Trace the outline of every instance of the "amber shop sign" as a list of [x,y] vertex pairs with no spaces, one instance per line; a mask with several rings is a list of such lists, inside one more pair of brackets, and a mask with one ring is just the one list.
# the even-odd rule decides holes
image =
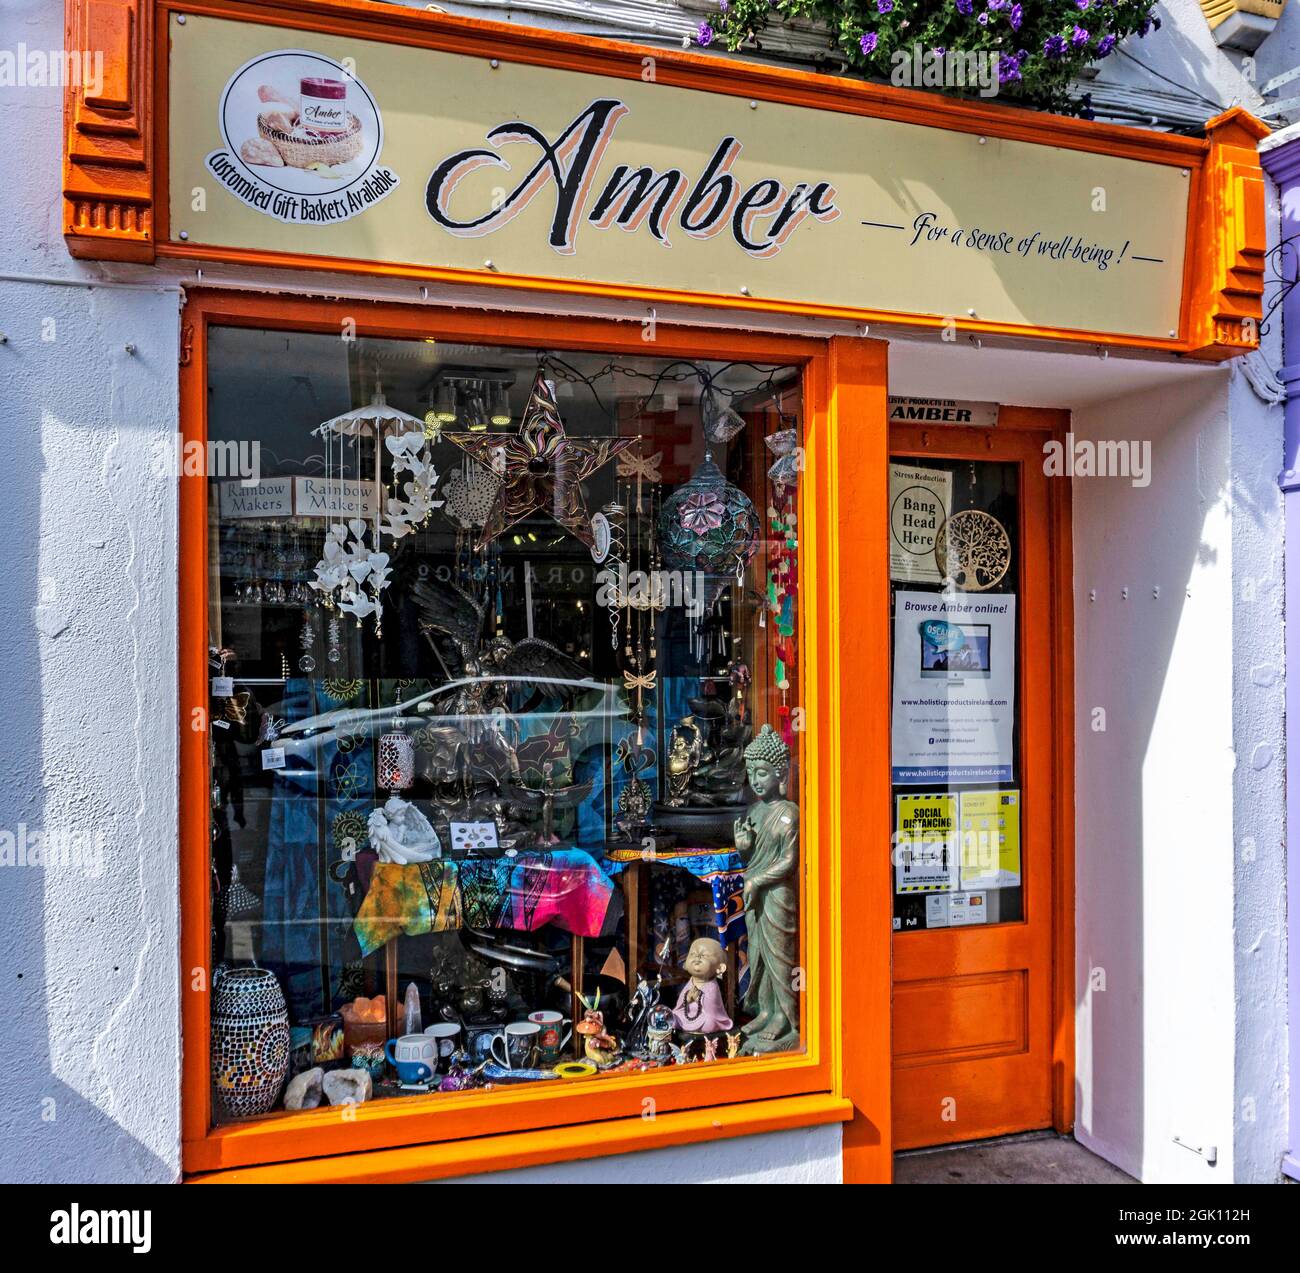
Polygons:
[[170,29],[170,236],[189,245],[385,266],[470,278],[629,291],[647,296],[808,308],[847,315],[900,314],[1170,340],[1179,326],[1190,183],[1176,166],[876,118],[532,65],[190,15]]

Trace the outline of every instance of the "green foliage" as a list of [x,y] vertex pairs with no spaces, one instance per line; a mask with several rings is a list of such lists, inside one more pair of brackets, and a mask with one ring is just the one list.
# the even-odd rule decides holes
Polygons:
[[[1154,12],[1155,0],[860,0],[719,0],[718,12],[700,26],[696,42],[705,47],[718,41],[733,51],[756,45],[769,25],[790,19],[821,21],[828,29],[832,42],[851,67],[866,76],[915,87],[942,87],[945,91],[971,95],[980,92],[971,75],[963,88],[954,54],[996,56],[996,68],[985,62],[982,80],[999,95],[1044,108],[1087,114],[1087,102],[1070,99],[1068,84],[1088,63],[1110,55],[1119,41],[1132,33],[1143,37],[1161,24]],[[913,82],[917,66],[933,67],[929,81]],[[937,84],[946,61],[951,70]],[[942,50],[942,61],[926,56]]]

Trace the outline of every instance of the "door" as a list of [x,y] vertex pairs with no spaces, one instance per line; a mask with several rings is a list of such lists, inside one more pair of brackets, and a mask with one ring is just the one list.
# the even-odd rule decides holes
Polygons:
[[971,1140],[1072,1122],[1072,1035],[1069,1025],[1072,929],[1053,917],[1072,914],[1069,882],[1061,868],[1059,803],[1070,791],[1067,763],[1072,702],[1065,679],[1070,615],[1061,502],[1069,491],[1050,491],[1043,469],[1044,430],[1006,427],[1009,416],[1021,424],[1056,424],[1060,414],[1004,410],[995,429],[896,427],[891,434],[890,496],[892,729],[893,1037],[895,1149]]

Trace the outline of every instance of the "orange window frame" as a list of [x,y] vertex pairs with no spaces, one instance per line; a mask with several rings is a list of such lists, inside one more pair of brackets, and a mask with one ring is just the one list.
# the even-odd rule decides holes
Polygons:
[[820,1123],[844,1122],[845,1179],[887,1181],[890,1177],[890,884],[887,855],[871,851],[889,838],[887,544],[876,530],[885,522],[887,497],[886,346],[878,341],[841,338],[822,340],[659,324],[650,347],[638,323],[198,291],[188,296],[182,321],[181,428],[185,442],[207,442],[207,333],[213,325],[341,332],[350,319],[361,336],[581,349],[611,353],[795,363],[803,366],[806,464],[800,498],[802,681],[808,691],[802,782],[806,999],[805,1052],[551,1087],[480,1090],[445,1100],[412,1097],[278,1115],[222,1127],[211,1126],[209,1056],[209,779],[207,733],[199,726],[208,705],[208,488],[203,476],[180,477],[179,613],[183,1167],[188,1177],[209,1180],[415,1180]]

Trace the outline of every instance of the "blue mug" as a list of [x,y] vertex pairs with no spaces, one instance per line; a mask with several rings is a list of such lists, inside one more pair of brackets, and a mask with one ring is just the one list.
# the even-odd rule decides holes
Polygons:
[[384,1046],[387,1059],[397,1072],[400,1082],[405,1085],[416,1085],[428,1082],[433,1076],[436,1063],[436,1041],[422,1034],[416,1034],[388,1040]]

